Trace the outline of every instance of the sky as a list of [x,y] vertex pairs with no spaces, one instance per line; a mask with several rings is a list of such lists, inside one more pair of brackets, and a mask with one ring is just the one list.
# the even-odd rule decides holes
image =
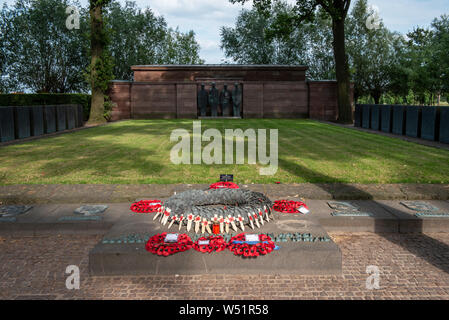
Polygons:
[[[227,0],[134,0],[142,8],[150,7],[156,14],[164,16],[169,25],[174,28],[178,26],[181,31],[186,32],[192,29],[196,34],[196,38],[201,47],[200,56],[207,64],[222,63],[225,58],[220,46],[220,27],[225,26],[233,26],[242,7],[251,8],[251,4],[232,4]],[[390,30],[405,33],[411,30],[416,26],[429,26],[433,19],[445,13],[449,15],[449,0],[368,0],[369,4],[376,7],[383,22]],[[0,0],[0,3],[6,2],[11,5],[15,0]],[[85,6],[89,0],[80,0],[81,4]],[[286,0],[291,4],[297,0]],[[118,0],[123,4],[127,0]]]

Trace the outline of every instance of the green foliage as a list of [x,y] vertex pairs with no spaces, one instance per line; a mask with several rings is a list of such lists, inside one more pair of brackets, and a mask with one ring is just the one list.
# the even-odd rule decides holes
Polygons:
[[0,94],[0,106],[22,106],[45,105],[74,104],[81,104],[83,108],[84,119],[86,120],[89,116],[91,103],[91,96],[87,94],[59,94],[41,93],[39,94]]
[[196,41],[194,32],[190,31],[185,33],[169,28],[165,19],[161,16],[156,16],[150,8],[143,10],[139,9],[135,2],[127,2],[123,5],[116,1],[113,1],[104,14],[111,29],[111,40],[110,51],[115,60],[114,73],[117,79],[124,80],[132,80],[132,72],[130,68],[132,65],[155,64],[201,64],[205,62],[199,58],[199,53],[200,47]]
[[309,66],[308,75],[310,79],[331,79],[335,78],[334,62],[332,46],[331,19],[321,11],[317,11],[312,23],[306,23],[296,24],[294,7],[282,1],[273,1],[272,6],[266,12],[262,12],[256,8],[249,10],[242,10],[236,21],[235,27],[221,27],[221,47],[225,52],[226,57],[231,58],[238,63],[249,64],[294,64],[305,65]]
[[52,92],[59,93],[87,91],[87,86],[83,79],[82,71],[87,65],[87,54],[85,50],[85,39],[84,34],[87,30],[88,25],[80,18],[80,30],[74,29],[70,30],[66,28],[66,8],[70,5],[79,6],[78,0],[17,0],[11,9],[5,4],[1,10],[0,26],[2,35],[0,41],[2,59],[0,65],[3,77],[0,90],[4,92],[15,91],[21,91],[27,89],[37,92]]
[[[131,66],[139,64],[200,64],[205,62],[199,58],[199,47],[193,31],[183,33],[176,29],[169,28],[164,18],[156,15],[150,10],[139,10],[135,3],[128,1],[122,6],[117,0],[91,1],[84,9],[77,0],[16,0],[14,5],[9,7],[5,4],[0,10],[0,93],[25,91],[62,93],[73,92],[88,92],[91,84],[90,74],[91,66],[90,40],[98,41],[107,49],[96,64],[100,71],[94,78],[100,88],[104,88],[113,73],[117,79],[128,80],[132,78]],[[99,4],[107,6],[103,13],[104,27],[101,32],[91,35],[89,8]],[[66,29],[66,21],[68,15],[65,11],[68,5],[77,6],[80,16],[80,29]]]

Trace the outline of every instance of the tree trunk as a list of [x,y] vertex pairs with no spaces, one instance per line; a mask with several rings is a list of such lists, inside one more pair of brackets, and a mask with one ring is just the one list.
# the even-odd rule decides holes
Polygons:
[[99,88],[95,81],[97,72],[96,67],[97,60],[102,56],[103,50],[103,44],[101,41],[101,34],[103,31],[102,5],[97,5],[90,9],[91,31],[91,91],[92,91],[90,116],[87,125],[93,125],[107,122],[104,116],[104,94],[101,88]]
[[345,123],[353,123],[352,108],[350,98],[350,84],[348,60],[345,47],[345,29],[344,18],[333,18],[332,28],[333,30],[333,47],[336,69],[337,88],[338,110],[338,122]]

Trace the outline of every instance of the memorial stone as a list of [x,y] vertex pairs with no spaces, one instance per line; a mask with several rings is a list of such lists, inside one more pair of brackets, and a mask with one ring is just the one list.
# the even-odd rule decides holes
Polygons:
[[371,108],[371,129],[379,131],[380,129],[380,109],[379,105],[372,105]]
[[405,107],[401,105],[397,105],[393,106],[393,116],[392,129],[392,133],[399,135],[403,135],[405,132]]
[[15,138],[17,139],[21,139],[30,137],[30,107],[22,106],[17,106],[15,107],[14,108],[14,116]]
[[67,125],[66,112],[67,106],[63,105],[60,105],[56,106],[56,120],[57,118],[56,125],[57,131],[63,131],[67,129]]
[[440,112],[438,107],[429,107],[431,106],[422,108],[422,115],[421,134],[421,138],[432,141],[437,141],[439,132],[439,114]]
[[421,113],[421,107],[417,106],[407,106],[406,109],[406,135],[410,137],[413,137],[418,138],[420,135]]
[[54,133],[56,130],[56,106],[44,106],[44,126],[45,132],[46,134],[50,133]]
[[440,128],[439,141],[443,143],[449,143],[449,107],[442,107],[440,113]]
[[4,107],[0,106],[0,142],[5,142],[10,141],[15,139],[14,124],[14,113],[13,108],[15,107]]
[[362,122],[362,127],[366,129],[369,129],[370,127],[370,120],[371,114],[370,109],[371,111],[371,106],[369,105],[363,105]]
[[392,129],[392,106],[388,105],[382,105],[381,108],[381,131],[388,133],[390,133]]
[[30,114],[31,134],[33,136],[39,136],[43,134],[44,134],[44,115],[43,106],[34,106],[30,108]]

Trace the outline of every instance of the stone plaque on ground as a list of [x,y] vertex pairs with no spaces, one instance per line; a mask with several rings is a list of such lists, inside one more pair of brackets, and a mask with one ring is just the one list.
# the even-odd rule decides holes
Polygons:
[[24,106],[17,106],[15,107],[14,108],[14,117],[15,135],[16,139],[21,139],[30,137],[30,107]]
[[44,106],[44,129],[45,133],[52,133],[56,132],[56,106]]
[[1,206],[0,207],[0,217],[11,217],[26,213],[27,212],[32,208],[32,206],[20,205],[3,205]]
[[338,211],[357,211],[360,209],[348,202],[330,201],[328,202],[327,202],[330,208],[331,208]]
[[406,109],[406,134],[407,136],[416,138],[420,137],[421,112],[421,107],[417,106],[407,106]]
[[56,127],[57,131],[63,131],[67,129],[66,122],[66,112],[67,106],[63,105],[58,105],[60,106],[56,106],[56,117],[57,121],[56,122]]
[[392,129],[392,106],[388,105],[382,105],[381,108],[381,131],[383,132],[390,133]]
[[31,135],[34,136],[39,136],[43,134],[44,134],[44,120],[43,107],[41,106],[34,106],[30,108],[30,117]]
[[371,108],[371,126],[370,124],[371,129],[379,131],[380,129],[380,110],[379,105],[372,105]]
[[393,114],[392,129],[392,133],[399,135],[403,135],[405,132],[405,107],[401,105],[397,105],[393,106]]
[[425,212],[434,211],[439,211],[439,208],[427,202],[423,201],[402,201],[401,204],[410,209],[416,211],[421,211],[419,212],[427,211]]
[[371,114],[370,109],[371,111],[371,106],[369,105],[363,105],[362,120],[362,127],[366,129],[369,129],[370,127],[370,122]]
[[71,106],[67,106],[66,112],[67,120],[67,129],[74,129],[76,125],[76,106],[72,105]]
[[4,107],[0,106],[0,142],[5,142],[10,141],[15,139],[14,126],[14,114],[13,107]]
[[103,213],[108,207],[108,205],[83,205],[75,210],[74,213],[86,216],[92,216]]
[[422,119],[421,134],[421,138],[432,141],[437,141],[439,132],[439,107],[432,107],[430,106],[422,108]]

